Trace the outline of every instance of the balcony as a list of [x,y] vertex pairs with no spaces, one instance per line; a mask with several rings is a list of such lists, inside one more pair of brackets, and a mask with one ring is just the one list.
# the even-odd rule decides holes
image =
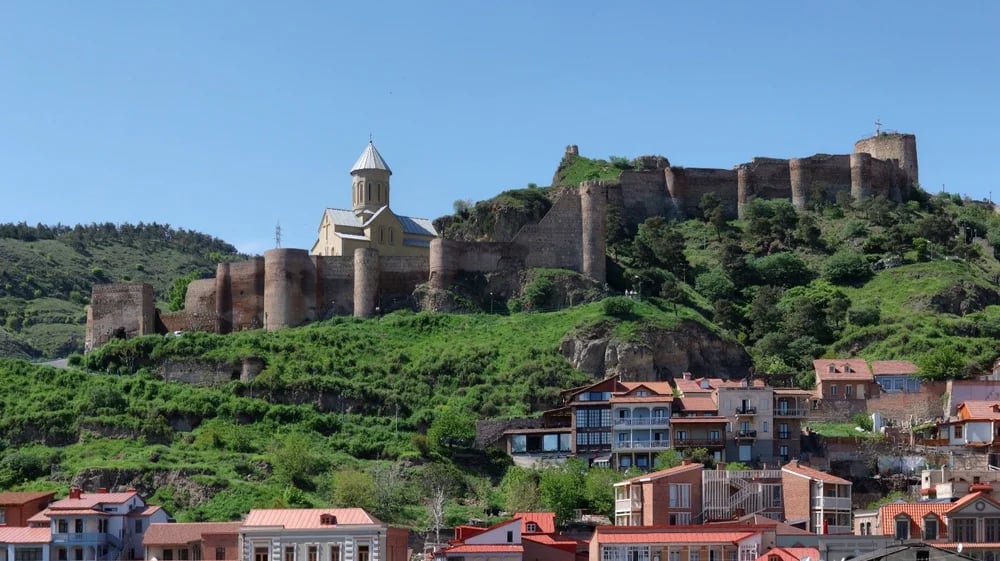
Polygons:
[[665,450],[671,447],[669,440],[636,440],[634,441],[614,441],[612,445],[612,450]]
[[614,420],[614,426],[623,428],[634,427],[664,427],[669,426],[669,418],[665,417],[642,417],[638,418],[618,418]]
[[734,432],[736,439],[741,440],[756,439],[757,430],[742,430]]
[[753,416],[757,414],[757,410],[756,407],[741,407],[736,409],[735,414],[738,416]]
[[813,509],[833,510],[852,511],[851,499],[850,497],[813,497],[812,503]]
[[616,499],[615,504],[615,513],[628,513],[641,511],[642,507],[642,501],[639,499]]
[[673,442],[674,448],[681,448],[704,447],[711,448],[724,446],[724,441],[720,438],[675,438]]
[[799,417],[799,418],[808,416],[808,410],[800,408],[776,408],[773,413],[774,417],[790,418]]
[[52,543],[61,544],[86,545],[98,545],[111,544],[117,547],[120,546],[120,541],[110,534],[98,532],[84,532],[80,533],[51,533]]

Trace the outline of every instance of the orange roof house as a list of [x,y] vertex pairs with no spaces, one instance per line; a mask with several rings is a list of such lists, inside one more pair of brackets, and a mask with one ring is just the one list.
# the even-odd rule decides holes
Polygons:
[[345,551],[354,551],[354,558],[383,559],[387,561],[407,561],[407,550],[408,530],[388,526],[361,508],[331,508],[327,509],[252,509],[240,529],[241,549],[256,557],[258,553],[269,558],[272,551],[280,548],[284,559],[288,553],[295,559],[308,559],[322,551],[324,560],[330,555],[345,555]]
[[816,384],[816,396],[821,399],[828,400],[840,400],[863,399],[877,395],[877,391],[872,372],[867,363],[864,359],[818,359],[813,361]]

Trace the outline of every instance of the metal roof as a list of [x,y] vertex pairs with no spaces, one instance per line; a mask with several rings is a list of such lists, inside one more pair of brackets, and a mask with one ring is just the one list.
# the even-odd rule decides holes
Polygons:
[[436,237],[437,233],[430,219],[419,218],[397,215],[397,217],[402,225],[405,233],[410,234],[432,236]]
[[391,170],[386,163],[371,141],[370,141],[361,155],[351,169],[351,173],[362,170],[382,170],[386,171],[391,175]]

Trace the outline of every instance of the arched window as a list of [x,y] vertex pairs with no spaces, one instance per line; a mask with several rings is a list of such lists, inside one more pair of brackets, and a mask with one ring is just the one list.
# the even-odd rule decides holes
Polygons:
[[895,531],[894,535],[895,539],[906,540],[910,538],[910,524],[911,522],[910,517],[904,514],[900,514],[895,519]]

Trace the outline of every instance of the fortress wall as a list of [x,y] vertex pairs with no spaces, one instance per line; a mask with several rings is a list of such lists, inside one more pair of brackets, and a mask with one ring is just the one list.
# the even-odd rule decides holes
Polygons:
[[581,246],[582,258],[582,271],[584,275],[600,283],[604,283],[606,279],[607,210],[609,202],[608,187],[606,183],[598,181],[585,181],[580,184],[579,191],[581,200],[582,230]]
[[902,172],[908,186],[919,182],[917,153],[915,134],[886,133],[860,140],[854,144],[854,152],[865,152],[871,154],[873,158],[880,160],[895,160],[898,167]]
[[908,198],[910,191],[908,181],[904,173],[900,168],[896,160],[883,160],[871,159],[871,191],[873,196],[880,195],[896,202],[902,202]]
[[320,317],[328,317],[332,315],[345,315],[352,314],[354,309],[354,288],[353,284],[354,268],[352,255],[346,256],[313,256],[313,261],[316,272],[317,280],[316,299],[315,304]]
[[747,163],[737,167],[738,181],[738,214],[742,217],[744,206],[754,198],[777,199],[787,199],[791,197],[791,189],[789,161],[784,159],[758,157]]
[[216,284],[215,279],[199,279],[191,282],[188,286],[183,310],[186,314],[185,319],[186,325],[170,331],[180,330],[185,331],[195,330],[200,331],[214,331],[216,327]]
[[264,259],[260,257],[255,257],[246,261],[229,263],[229,286],[231,305],[227,311],[230,317],[228,319],[233,330],[255,329],[263,326],[264,296]]
[[361,318],[369,317],[376,312],[379,275],[379,255],[377,250],[373,248],[359,248],[354,251],[354,316]]
[[863,201],[869,199],[873,196],[872,183],[872,159],[870,154],[866,153],[853,153],[850,155],[851,177],[851,190],[852,198],[856,201]]
[[738,214],[738,182],[736,170],[730,170],[706,168],[670,168],[676,178],[679,170],[683,175],[683,199],[677,201],[683,211],[684,216],[700,216],[701,212],[699,207],[702,197],[709,193],[713,193],[720,199],[728,217],[736,218]]
[[427,281],[429,274],[429,265],[427,257],[421,256],[413,256],[411,257],[381,257],[379,261],[379,278],[378,282],[380,289],[376,302],[384,313],[400,308],[409,306],[413,292],[416,286]]
[[435,289],[444,290],[451,287],[458,272],[491,273],[503,270],[514,270],[524,268],[529,251],[525,246],[510,242],[463,242],[439,238],[431,241],[430,256],[430,284]]
[[563,191],[548,212],[538,223],[525,225],[515,237],[513,243],[532,248],[526,258],[525,267],[561,268],[582,271],[582,258],[581,245],[582,229],[581,225],[582,219],[580,200],[577,189],[568,189]]
[[91,303],[87,310],[87,328],[85,338],[85,350],[92,350],[102,345],[112,338],[117,330],[123,330],[127,338],[155,333],[155,310],[153,302],[153,290],[151,285],[143,283],[130,284],[96,285],[92,288]]
[[672,215],[675,210],[668,193],[665,173],[663,169],[637,171],[631,170],[622,172],[620,176],[622,199],[624,206],[624,217],[629,227],[633,229],[650,217],[657,216]]
[[818,154],[807,158],[796,158],[789,161],[792,197],[793,204],[797,210],[805,210],[810,203],[824,201],[835,201],[837,192],[851,192],[851,167],[849,155],[834,155]]
[[217,324],[214,313],[209,315],[182,310],[182,311],[160,314],[159,318],[165,328],[166,332],[171,333],[177,331],[199,331],[214,332]]

